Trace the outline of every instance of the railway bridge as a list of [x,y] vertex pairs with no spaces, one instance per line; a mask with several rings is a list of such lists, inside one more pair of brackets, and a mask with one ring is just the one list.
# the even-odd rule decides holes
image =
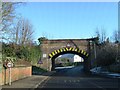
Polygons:
[[95,38],[81,39],[61,39],[51,40],[47,39],[43,40],[40,46],[41,52],[42,52],[41,57],[42,64],[41,65],[40,64],[41,68],[48,69],[46,70],[51,71],[55,69],[55,58],[59,56],[60,55],[66,54],[69,53],[76,54],[83,58],[84,60],[84,69],[85,71],[89,71],[91,67],[91,61],[92,63],[91,56],[95,56],[95,53],[93,52],[95,48],[95,41],[99,39],[96,36]]

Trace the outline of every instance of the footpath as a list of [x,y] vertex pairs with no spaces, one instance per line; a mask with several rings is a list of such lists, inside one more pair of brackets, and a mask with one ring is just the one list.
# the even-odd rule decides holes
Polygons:
[[4,85],[2,86],[2,90],[7,90],[5,89],[10,90],[11,90],[15,88],[18,89],[25,89],[26,90],[26,89],[30,90],[34,90],[36,88],[45,80],[50,76],[56,72],[54,71],[49,71],[51,72],[47,72],[40,75],[33,75],[29,77],[27,77],[23,79],[12,82],[12,84],[10,85]]
[[101,69],[101,67],[97,67],[99,68],[94,68],[90,70],[93,75],[98,75],[111,78],[115,78],[120,79],[120,73],[118,73],[110,72],[106,70],[106,71]]
[[109,78],[113,78],[120,79],[120,73],[113,73],[109,72],[107,73],[99,73],[100,76],[108,77]]

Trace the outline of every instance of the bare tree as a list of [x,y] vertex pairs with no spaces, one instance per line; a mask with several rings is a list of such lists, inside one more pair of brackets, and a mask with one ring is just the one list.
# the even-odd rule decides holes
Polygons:
[[115,30],[113,33],[113,38],[115,42],[118,42],[120,39],[120,31],[119,30]]
[[0,35],[1,33],[0,37],[1,35],[3,39],[7,39],[5,35],[7,34],[8,35],[11,31],[10,32],[11,28],[10,30],[12,23],[13,25],[14,18],[17,16],[15,10],[18,5],[20,5],[20,2],[2,2],[2,6],[1,4],[2,8],[0,8],[0,12],[2,15],[0,25]]
[[105,42],[106,38],[106,33],[104,28],[101,29],[97,28],[96,29],[95,34],[99,39],[100,44],[101,43]]
[[111,43],[109,43],[104,46],[100,46],[102,47],[98,50],[97,55],[97,62],[98,66],[108,66],[114,63],[115,61],[116,63],[116,58],[117,52],[116,51],[117,47],[113,44]]
[[120,43],[120,30],[118,30],[118,40]]
[[19,20],[18,21],[15,27],[14,28],[13,36],[14,35],[13,41],[17,44],[25,45],[31,43],[33,40],[33,30],[32,25],[29,20],[23,18]]
[[102,29],[101,30],[101,42],[105,42],[106,38],[106,33],[104,28]]
[[11,24],[14,17],[15,17],[15,13],[14,12],[15,8],[14,7],[15,3],[9,3],[11,2],[7,3],[9,2],[3,2],[2,5],[2,30],[6,30],[7,27]]
[[100,33],[98,28],[97,27],[95,32],[96,36],[100,38]]

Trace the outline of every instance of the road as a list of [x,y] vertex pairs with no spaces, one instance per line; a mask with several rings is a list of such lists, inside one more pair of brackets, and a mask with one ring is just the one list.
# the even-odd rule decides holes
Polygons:
[[55,74],[51,76],[40,85],[37,87],[42,89],[47,88],[59,88],[57,89],[62,88],[60,89],[65,88],[79,88],[83,89],[84,88],[88,89],[90,88],[98,90],[98,89],[103,90],[110,89],[114,90],[118,90],[118,89],[120,85],[120,83],[118,79],[108,78],[98,76],[94,75],[86,75],[83,71],[83,67],[81,66],[77,66],[79,67],[63,68],[62,69],[58,68],[57,67],[56,72]]

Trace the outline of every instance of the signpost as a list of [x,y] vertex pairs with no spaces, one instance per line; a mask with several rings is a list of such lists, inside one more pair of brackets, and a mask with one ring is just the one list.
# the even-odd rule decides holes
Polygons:
[[45,54],[43,54],[43,58],[46,58],[48,56]]
[[11,67],[13,67],[13,63],[11,61],[7,63],[7,67],[9,68],[9,85],[11,85]]
[[8,62],[7,65],[8,68],[10,68],[14,65],[13,64],[12,62]]

